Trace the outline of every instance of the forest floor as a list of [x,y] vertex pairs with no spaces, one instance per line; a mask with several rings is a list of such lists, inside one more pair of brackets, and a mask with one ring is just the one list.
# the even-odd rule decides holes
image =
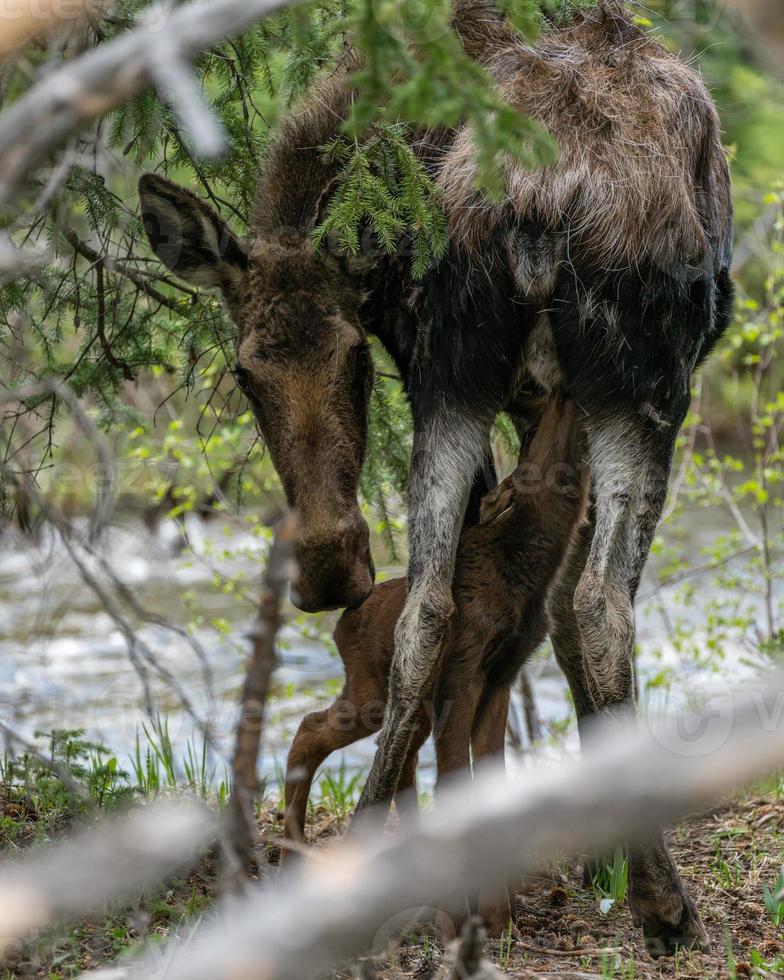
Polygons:
[[[778,926],[776,913],[765,908],[764,887],[774,888],[784,862],[784,801],[780,794],[759,790],[723,804],[681,823],[668,834],[674,857],[700,909],[712,943],[712,954],[684,954],[673,960],[652,960],[644,951],[638,930],[633,926],[625,898],[620,898],[606,915],[599,910],[601,893],[582,885],[582,862],[577,858],[544,868],[525,882],[518,893],[515,934],[486,944],[486,958],[504,975],[520,978],[613,978],[620,980],[667,978],[784,977],[784,901]],[[145,941],[160,942],[209,913],[216,891],[217,880],[215,856],[206,855],[200,867],[124,907],[116,907],[102,915],[59,926],[11,949],[0,971],[2,978],[34,976],[58,980],[135,953]],[[376,956],[361,960],[351,969],[323,976],[385,980],[445,978],[449,973],[449,951],[445,954],[432,926],[423,924]],[[37,814],[3,790],[1,826],[6,829],[4,858],[40,841],[44,814]],[[259,843],[268,863],[262,877],[273,873],[280,853],[277,842],[282,824],[279,806],[268,806],[258,812]],[[310,838],[316,847],[328,847],[338,838],[346,817],[320,804],[310,813]],[[67,833],[67,820],[59,826],[47,825],[45,839]]]

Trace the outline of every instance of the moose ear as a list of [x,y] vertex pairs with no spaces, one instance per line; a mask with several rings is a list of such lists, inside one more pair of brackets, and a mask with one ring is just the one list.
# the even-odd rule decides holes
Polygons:
[[143,174],[138,184],[144,228],[152,248],[164,265],[188,282],[201,287],[219,287],[228,294],[237,289],[247,268],[247,255],[243,245],[227,224],[216,212],[193,193],[155,174]]

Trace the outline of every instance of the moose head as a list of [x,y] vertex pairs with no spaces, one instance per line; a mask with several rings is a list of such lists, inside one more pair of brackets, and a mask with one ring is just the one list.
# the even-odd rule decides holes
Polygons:
[[296,606],[308,612],[361,604],[372,589],[374,577],[368,530],[357,503],[357,490],[366,447],[368,406],[373,380],[373,366],[365,333],[358,314],[363,295],[340,260],[314,251],[307,236],[295,233],[266,236],[246,246],[214,210],[192,193],[154,174],[145,174],[139,184],[143,223],[152,247],[165,266],[192,285],[220,290],[236,326],[236,381],[248,399],[285,491],[287,502],[299,517],[298,578],[291,593]]

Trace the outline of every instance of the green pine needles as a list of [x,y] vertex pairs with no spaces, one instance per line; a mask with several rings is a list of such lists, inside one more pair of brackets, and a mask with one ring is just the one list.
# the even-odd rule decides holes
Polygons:
[[420,278],[434,260],[444,254],[446,247],[445,219],[437,190],[406,139],[407,129],[402,123],[383,123],[372,126],[369,138],[360,143],[343,136],[337,138],[324,148],[325,156],[341,165],[337,185],[324,219],[314,232],[314,245],[319,246],[328,235],[336,235],[339,246],[351,254],[359,253],[361,229],[365,226],[372,230],[380,247],[388,253],[395,251],[404,235],[411,240],[413,276]]
[[[504,101],[492,77],[466,54],[450,25],[450,0],[421,0],[403,7],[394,0],[361,0],[352,22],[354,40],[365,61],[353,78],[357,94],[346,129],[357,140],[376,122],[389,122],[430,127],[468,125],[473,133],[478,165],[478,183],[481,189],[498,198],[503,192],[498,161],[506,153],[522,161],[527,166],[536,167],[552,161],[557,153],[551,138],[540,126]],[[531,37],[535,35],[544,15],[540,0],[514,0],[505,6],[513,24]]]

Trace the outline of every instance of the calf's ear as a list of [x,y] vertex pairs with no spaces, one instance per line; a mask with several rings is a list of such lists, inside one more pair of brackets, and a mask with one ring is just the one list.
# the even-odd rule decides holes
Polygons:
[[149,173],[142,176],[138,184],[143,224],[152,249],[164,265],[186,281],[196,286],[222,289],[228,296],[239,289],[247,266],[247,254],[240,240],[221,217],[195,194],[158,175]]

